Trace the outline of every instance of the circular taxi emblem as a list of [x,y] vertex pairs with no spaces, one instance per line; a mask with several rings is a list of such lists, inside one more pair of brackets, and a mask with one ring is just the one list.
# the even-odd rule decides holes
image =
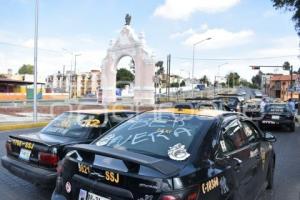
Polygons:
[[174,146],[169,148],[168,153],[169,157],[174,160],[181,161],[182,161],[188,158],[190,155],[185,148],[185,145],[183,145],[180,143],[179,143],[175,145]]
[[66,182],[65,188],[67,193],[70,193],[71,191],[71,183],[70,182]]

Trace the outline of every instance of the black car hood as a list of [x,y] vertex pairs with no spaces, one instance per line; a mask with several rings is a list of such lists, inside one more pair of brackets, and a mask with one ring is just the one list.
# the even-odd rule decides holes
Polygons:
[[24,139],[25,140],[43,144],[48,146],[64,144],[69,144],[77,142],[81,140],[82,139],[75,138],[65,137],[53,135],[48,134],[44,134],[39,132],[39,133],[26,134],[17,136],[9,136],[12,138]]

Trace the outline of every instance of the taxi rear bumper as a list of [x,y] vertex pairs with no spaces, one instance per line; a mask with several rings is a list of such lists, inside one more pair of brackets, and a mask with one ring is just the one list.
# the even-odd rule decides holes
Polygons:
[[44,187],[54,187],[57,175],[56,171],[52,171],[36,167],[6,156],[5,156],[1,158],[1,163],[3,167],[16,176],[34,184],[43,186]]

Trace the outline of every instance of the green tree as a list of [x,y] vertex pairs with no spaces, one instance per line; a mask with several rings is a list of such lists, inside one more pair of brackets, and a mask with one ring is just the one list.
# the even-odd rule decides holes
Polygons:
[[133,59],[131,57],[131,60],[129,64],[129,67],[132,71],[134,75],[135,73],[135,63]]
[[159,81],[154,84],[156,84],[155,86],[157,87],[163,83],[163,81],[161,77],[162,75],[163,77],[164,72],[163,61],[159,61],[155,64],[156,70],[155,75],[158,80]]
[[262,73],[260,70],[259,73],[257,75],[253,76],[251,80],[252,80],[253,87],[256,88],[260,88],[262,81]]
[[292,20],[295,22],[295,28],[299,36],[300,36],[300,1],[298,0],[270,0],[273,2],[273,6],[277,9],[282,9],[282,8],[288,11],[293,12]]
[[164,73],[163,61],[159,61],[155,64],[155,68],[156,66],[157,68],[156,74],[159,75],[165,74]]
[[129,83],[133,82],[134,78],[135,78],[133,74],[128,70],[125,68],[121,68],[117,70],[117,78],[116,76],[117,82],[117,88],[123,88],[127,85],[129,85]]
[[228,85],[229,83],[229,87],[233,87],[239,85],[240,83],[240,77],[238,73],[234,72],[234,73],[232,72],[230,73],[226,76],[226,81]]
[[4,74],[0,74],[0,78],[5,79],[8,77]]
[[203,84],[211,85],[210,84],[210,82],[207,76],[205,74],[203,77],[198,80]]
[[170,87],[174,87],[178,88],[179,87],[179,83],[178,82],[174,82],[170,84]]
[[34,66],[30,64],[24,64],[19,68],[18,73],[21,74],[33,74],[34,72]]
[[285,61],[287,62],[284,62],[283,67],[284,70],[291,70],[291,66],[289,62]]
[[186,84],[184,80],[182,80],[180,84],[180,87],[182,87],[186,86]]
[[241,78],[240,81],[240,85],[241,85],[245,87],[250,87],[251,83],[249,82],[245,79]]

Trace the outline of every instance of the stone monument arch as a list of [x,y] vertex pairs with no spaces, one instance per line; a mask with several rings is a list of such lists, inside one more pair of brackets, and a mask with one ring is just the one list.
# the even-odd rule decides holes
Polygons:
[[116,103],[116,78],[117,66],[122,57],[129,56],[134,60],[135,66],[135,74],[134,95],[133,100],[135,104],[154,104],[154,83],[153,79],[155,74],[155,64],[154,57],[147,47],[145,41],[143,32],[137,36],[134,31],[130,26],[130,21],[127,15],[126,23],[123,27],[116,41],[111,40],[106,56],[102,62],[101,69],[102,69],[101,80],[102,100],[103,104]]

